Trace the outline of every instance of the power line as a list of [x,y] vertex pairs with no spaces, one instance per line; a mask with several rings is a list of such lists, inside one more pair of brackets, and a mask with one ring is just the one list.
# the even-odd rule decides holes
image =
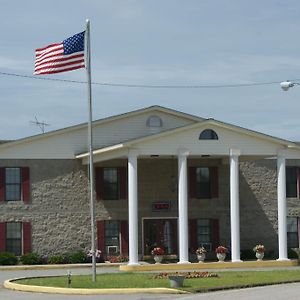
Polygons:
[[[240,84],[206,85],[159,85],[137,84],[114,83],[106,82],[92,82],[93,85],[97,85],[114,87],[135,88],[161,89],[203,89],[226,88],[237,88],[242,87],[261,86],[277,84],[280,84],[280,81],[274,81],[270,82],[250,83]],[[39,80],[54,81],[73,83],[82,84],[86,84],[86,82],[84,81],[71,80],[54,78],[46,77],[42,77],[27,75],[18,74],[14,73],[2,72],[0,70],[0,75],[7,76],[12,76]],[[300,79],[293,79],[290,81],[299,81]]]

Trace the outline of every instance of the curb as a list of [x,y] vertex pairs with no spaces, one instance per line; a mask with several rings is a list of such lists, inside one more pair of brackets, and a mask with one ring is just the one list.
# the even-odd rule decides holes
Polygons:
[[268,260],[270,261],[264,260],[266,261],[254,261],[232,262],[211,262],[199,263],[177,264],[159,264],[137,265],[120,265],[119,268],[120,271],[165,271],[188,270],[203,270],[210,269],[208,270],[221,269],[240,269],[246,268],[253,269],[258,268],[281,267],[289,267],[298,266],[298,260],[294,260],[280,261]]
[[137,294],[141,293],[154,294],[191,294],[185,291],[175,289],[167,288],[122,288],[100,289],[91,289],[69,288],[48,287],[44,286],[35,286],[19,284],[12,282],[21,279],[25,279],[26,277],[21,278],[17,278],[6,280],[4,283],[4,287],[8,289],[19,291],[30,292],[42,293],[59,294],[82,295],[100,295],[123,294]]
[[[14,270],[18,271],[19,270],[40,270],[61,269],[66,269],[87,268],[91,268],[92,264],[88,263],[90,264],[63,264],[43,265],[24,265],[4,266],[0,266],[0,271],[10,271]],[[97,263],[96,266],[97,268],[106,267],[119,267],[123,264],[119,263]]]

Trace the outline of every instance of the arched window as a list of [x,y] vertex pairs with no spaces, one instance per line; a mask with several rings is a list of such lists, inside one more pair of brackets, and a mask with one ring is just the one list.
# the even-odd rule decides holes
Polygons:
[[214,130],[210,129],[206,129],[204,130],[200,133],[199,140],[218,140],[218,136],[216,132]]
[[157,128],[162,127],[163,123],[160,117],[155,115],[151,116],[147,119],[147,127],[153,128]]

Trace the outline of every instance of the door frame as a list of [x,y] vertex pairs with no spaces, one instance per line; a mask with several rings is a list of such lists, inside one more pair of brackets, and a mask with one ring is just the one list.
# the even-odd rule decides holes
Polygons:
[[142,254],[143,258],[145,256],[144,249],[144,239],[145,241],[144,232],[144,220],[159,220],[172,219],[174,220],[175,218],[177,225],[177,239],[178,237],[178,229],[179,231],[178,224],[178,217],[166,217],[160,216],[162,217],[142,217]]

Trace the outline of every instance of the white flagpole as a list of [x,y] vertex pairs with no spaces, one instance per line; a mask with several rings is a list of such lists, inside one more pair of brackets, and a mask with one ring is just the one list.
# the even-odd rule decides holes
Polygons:
[[90,190],[90,204],[91,226],[91,241],[92,263],[92,278],[93,282],[96,282],[96,264],[95,241],[95,230],[94,193],[94,179],[93,156],[93,145],[92,122],[92,101],[91,78],[91,74],[90,51],[90,22],[87,18],[86,22],[85,41],[85,58],[87,79],[88,95],[88,112],[89,116],[88,127],[88,133],[89,155],[89,168]]

